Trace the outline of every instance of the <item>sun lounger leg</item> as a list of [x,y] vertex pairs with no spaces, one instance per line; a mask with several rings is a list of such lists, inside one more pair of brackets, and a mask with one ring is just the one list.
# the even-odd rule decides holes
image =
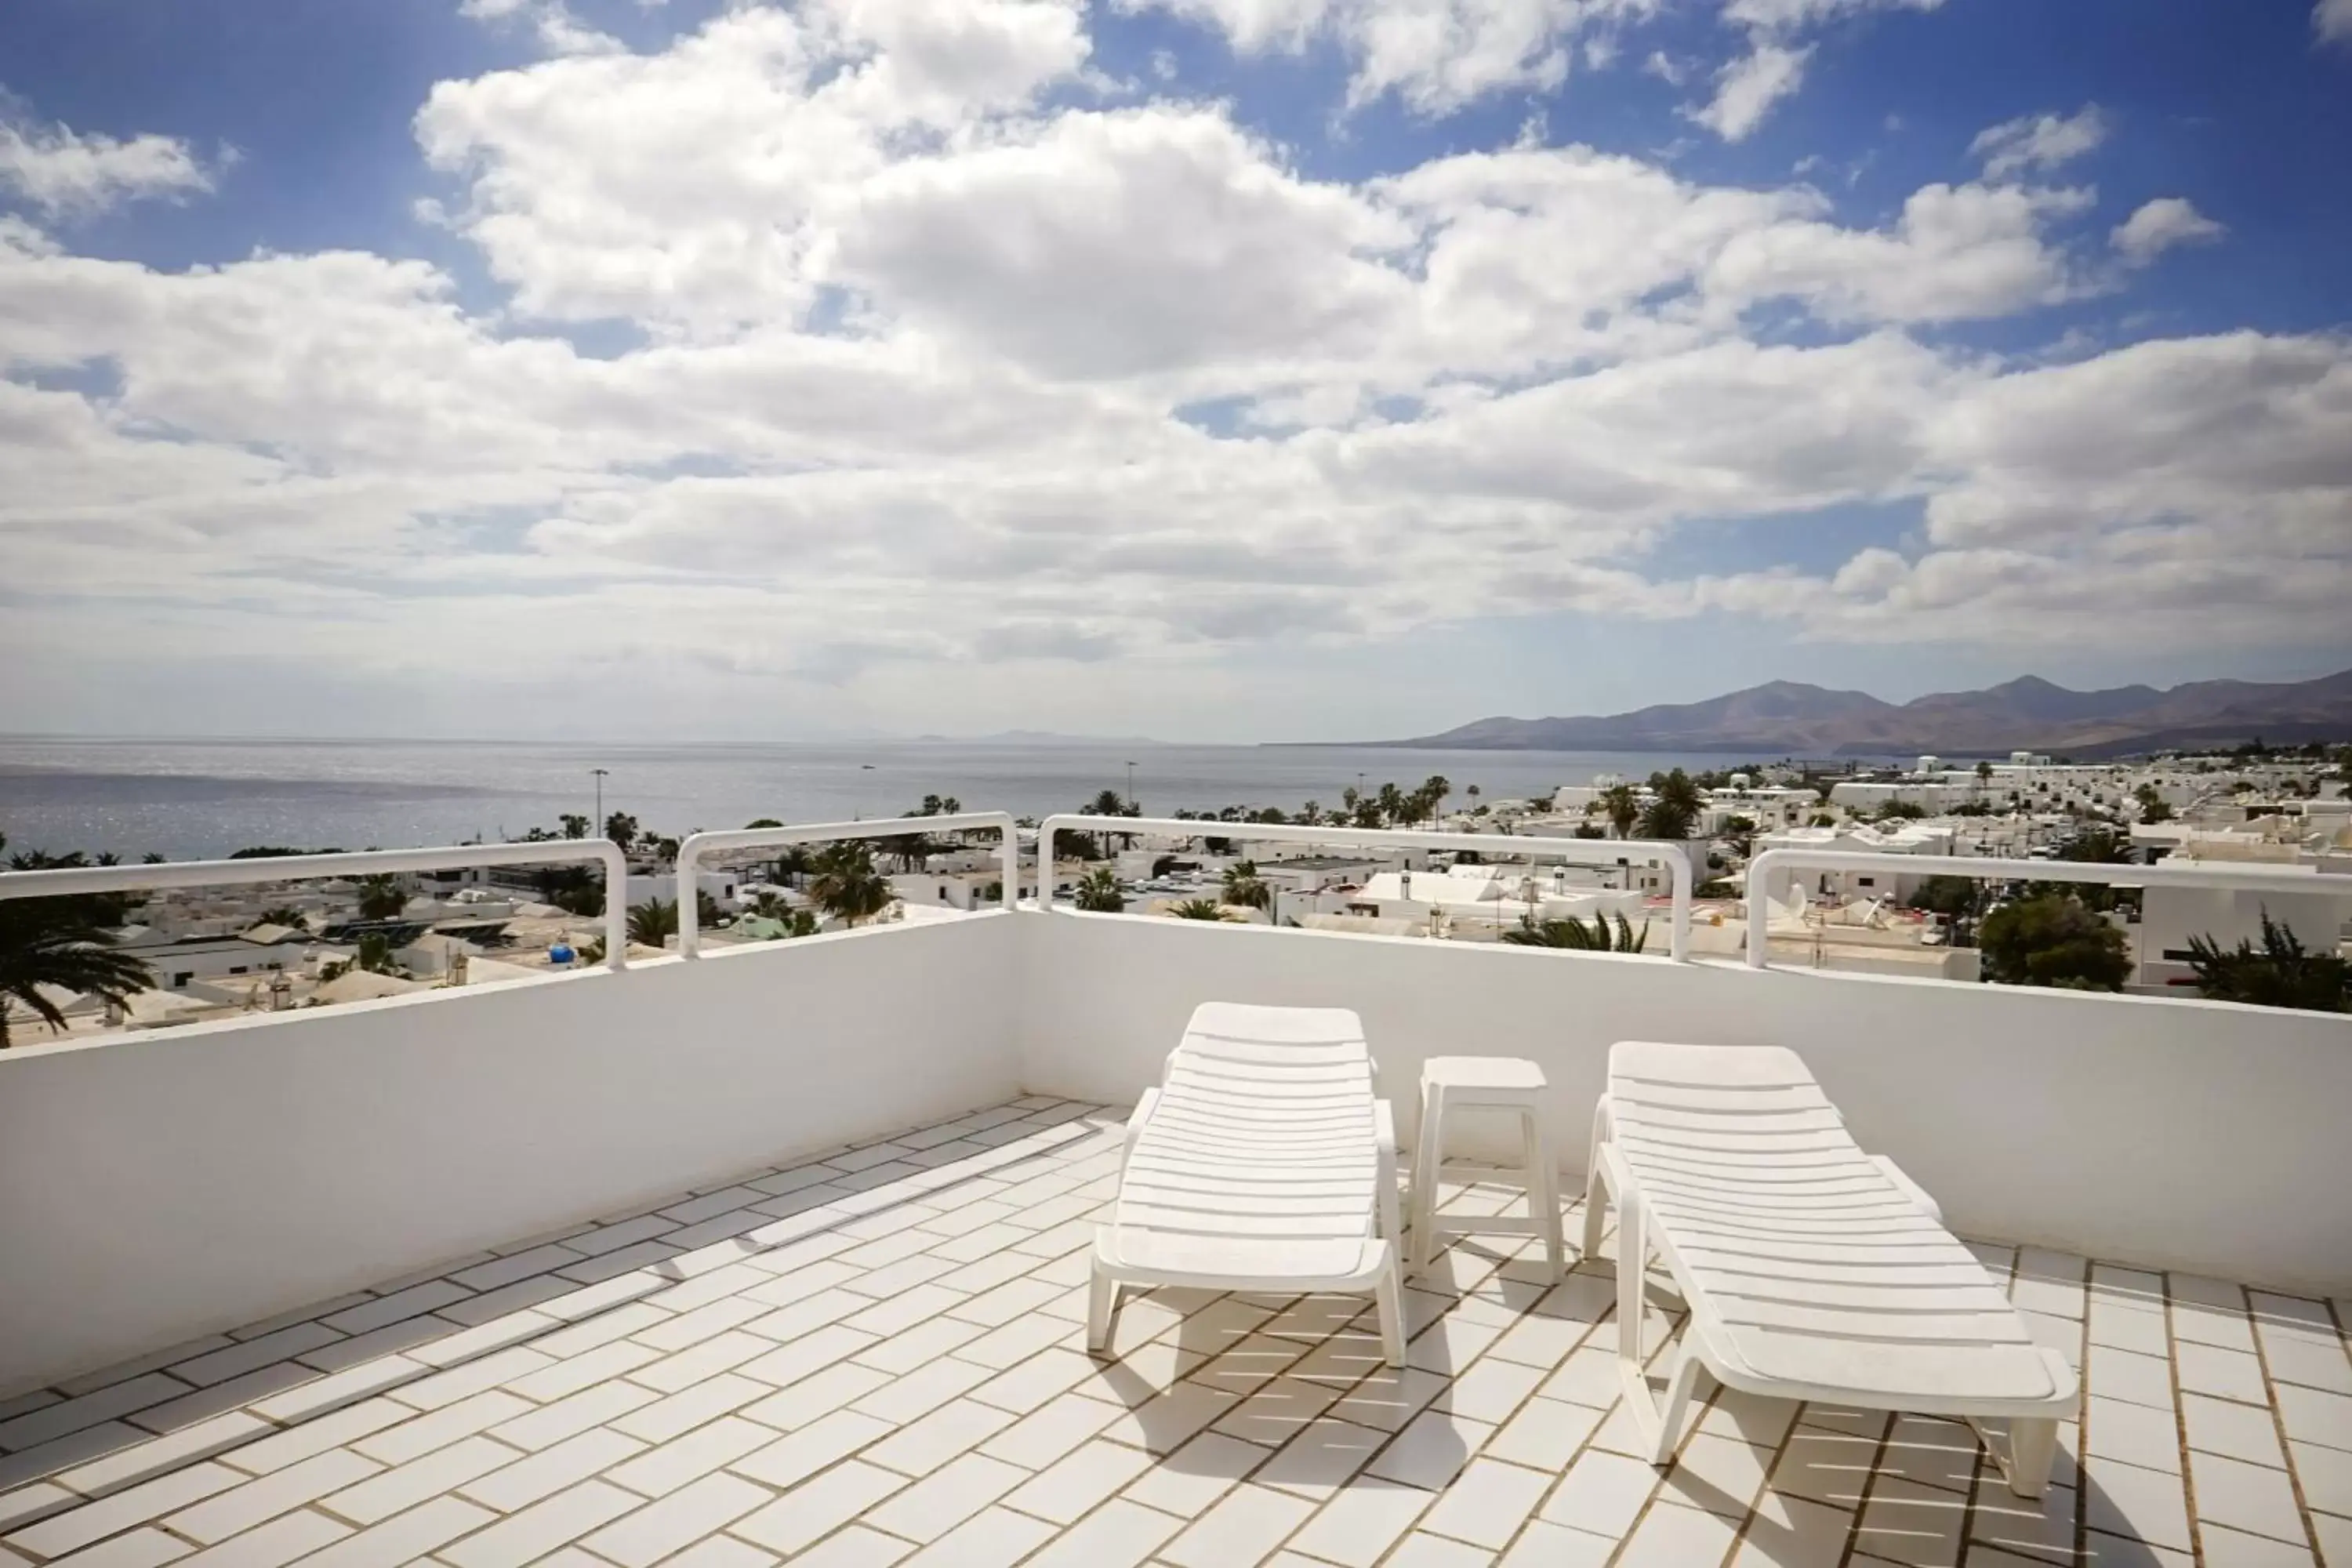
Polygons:
[[1377,1309],[1384,1361],[1388,1366],[1402,1367],[1405,1361],[1405,1343],[1399,1270],[1392,1255],[1391,1265],[1381,1274],[1375,1287]]
[[1097,1264],[1090,1278],[1087,1324],[1087,1343],[1090,1351],[1100,1352],[1107,1349],[1118,1308],[1121,1286],[1106,1273],[1100,1265]]
[[1387,1100],[1375,1101],[1375,1116],[1378,1139],[1379,1219],[1381,1233],[1400,1258],[1406,1241],[1400,1217],[1396,1136],[1391,1108]]
[[1580,1260],[1589,1261],[1599,1255],[1608,1204],[1608,1196],[1601,1151],[1608,1131],[1608,1107],[1605,1099],[1596,1108],[1592,1138],[1587,1163],[1588,1177],[1583,1204],[1583,1228]]
[[2006,1479],[2013,1494],[2029,1499],[2041,1497],[2047,1489],[2054,1459],[2059,1425],[2055,1419],[2015,1418],[2010,1424],[2010,1456]]

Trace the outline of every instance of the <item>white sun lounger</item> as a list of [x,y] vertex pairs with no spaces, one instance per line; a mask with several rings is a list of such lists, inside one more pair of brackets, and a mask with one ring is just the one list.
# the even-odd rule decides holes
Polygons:
[[[2047,1487],[2059,1423],[2078,1409],[2079,1380],[2061,1355],[2036,1343],[2000,1285],[1943,1226],[1932,1204],[1887,1163],[1864,1153],[1801,1058],[1789,1050],[1622,1042],[1612,1047],[1608,1092],[1597,1110],[1584,1234],[1585,1255],[1596,1252],[1607,1198],[1618,1204],[1619,1355],[1628,1404],[1658,1465],[1671,1458],[1700,1365],[1729,1387],[1763,1395],[1969,1418],[2008,1418],[2008,1453],[1989,1443],[2014,1493],[2037,1498]],[[1643,1272],[1653,1253],[1664,1261],[1690,1311],[1662,1414],[1643,1372],[1640,1340]]]
[[1212,1003],[1200,1005],[1165,1065],[1161,1085],[1146,1092],[1129,1123],[1124,1167],[1113,1218],[1097,1231],[1089,1298],[1088,1344],[1105,1348],[1126,1287],[1180,1286],[1224,1290],[1372,1292],[1377,1299],[1384,1356],[1391,1366],[1404,1361],[1398,1254],[1401,1235],[1393,1127],[1388,1105],[1372,1095],[1375,1070],[1359,1018],[1348,1010],[1272,1007]]

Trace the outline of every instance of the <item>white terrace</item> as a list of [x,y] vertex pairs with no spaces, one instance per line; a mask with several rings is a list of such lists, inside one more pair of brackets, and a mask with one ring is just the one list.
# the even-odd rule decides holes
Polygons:
[[[90,1044],[19,1047],[0,1072],[0,1562],[651,1564],[2352,1564],[2352,1020],[2229,1006],[1024,910]],[[1629,1037],[1790,1046],[1803,1054],[1867,1148],[1895,1155],[2000,1273],[2040,1335],[2083,1367],[2088,1399],[2040,1503],[2012,1498],[1960,1426],[1732,1397],[1718,1390],[1668,1472],[1643,1464],[1615,1399],[1611,1248],[1551,1283],[1526,1238],[1465,1237],[1409,1290],[1410,1365],[1386,1371],[1359,1299],[1145,1296],[1127,1305],[1108,1360],[1084,1354],[1085,1250],[1116,1176],[1119,1124],[1201,999],[1350,1005],[1363,1016],[1410,1147],[1421,1060],[1473,1051],[1532,1057],[1550,1079],[1542,1111],[1573,1194],[1609,1043]],[[1493,1212],[1508,1194],[1450,1187],[1448,1213]]]

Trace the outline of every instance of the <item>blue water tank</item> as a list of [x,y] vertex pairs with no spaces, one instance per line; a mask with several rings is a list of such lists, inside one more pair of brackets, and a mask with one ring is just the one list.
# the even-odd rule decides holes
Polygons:
[[559,941],[551,945],[548,954],[551,964],[558,966],[569,965],[575,961],[577,955],[572,948],[566,942]]

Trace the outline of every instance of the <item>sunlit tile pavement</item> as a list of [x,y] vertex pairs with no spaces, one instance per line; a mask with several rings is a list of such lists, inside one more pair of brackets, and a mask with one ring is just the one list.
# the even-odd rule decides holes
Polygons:
[[[1108,1358],[1084,1352],[1086,1251],[1115,1189],[1123,1110],[1034,1098],[772,1170],[554,1236],[541,1237],[0,1404],[0,1560],[89,1564],[556,1564],[742,1568],[761,1563],[1344,1568],[1759,1565],[2352,1565],[2352,1374],[2340,1305],[1979,1243],[2042,1339],[2084,1368],[2088,1400],[2044,1500],[2012,1497],[1967,1427],[1947,1421],[1776,1403],[1714,1388],[1670,1470],[1643,1463],[1616,1394],[1613,1265],[1605,1253],[1550,1282],[1533,1241],[1465,1237],[1408,1289],[1409,1365],[1383,1367],[1364,1301],[1160,1290],[1129,1300]],[[1447,1213],[1497,1213],[1518,1201],[1514,1188],[1450,1184]],[[1663,1352],[1678,1322],[1654,1308],[1644,1344]]]

